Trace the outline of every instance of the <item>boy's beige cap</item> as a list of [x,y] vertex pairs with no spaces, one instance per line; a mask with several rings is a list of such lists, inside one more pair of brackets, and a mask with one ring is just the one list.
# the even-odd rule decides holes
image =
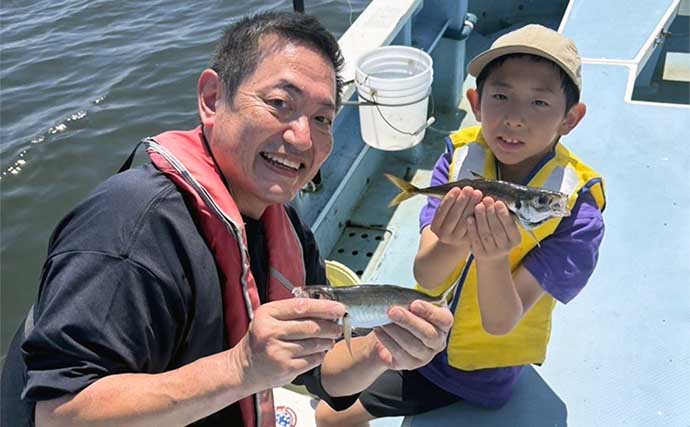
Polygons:
[[574,42],[569,38],[553,30],[537,24],[530,24],[502,36],[495,40],[490,49],[480,54],[470,61],[468,68],[469,73],[475,77],[493,60],[502,56],[515,53],[521,53],[530,54],[546,58],[560,66],[573,81],[581,92],[581,60]]

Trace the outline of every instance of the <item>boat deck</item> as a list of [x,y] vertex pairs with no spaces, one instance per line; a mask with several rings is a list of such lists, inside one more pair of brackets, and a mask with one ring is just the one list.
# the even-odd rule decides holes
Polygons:
[[[583,59],[584,101],[588,108],[586,118],[564,142],[605,177],[608,202],[604,216],[607,228],[597,269],[583,292],[570,304],[555,309],[553,331],[546,364],[526,370],[511,401],[499,411],[487,411],[462,403],[413,417],[375,420],[373,427],[462,425],[481,426],[612,426],[619,425],[690,426],[690,127],[690,109],[685,105],[631,100],[634,82],[654,47],[654,39],[669,23],[679,6],[679,0],[651,0],[646,2],[573,0],[569,5],[559,29],[577,42]],[[428,130],[423,144],[403,152],[382,152],[365,147],[349,160],[348,178],[368,181],[364,193],[347,196],[359,198],[356,208],[341,225],[345,229],[335,239],[316,227],[317,234],[333,245],[329,256],[348,265],[367,282],[413,286],[412,262],[418,243],[418,213],[425,200],[416,197],[391,210],[385,205],[398,192],[382,175],[382,171],[408,177],[421,186],[428,185],[433,164],[444,148],[442,134]],[[450,129],[473,123],[473,116],[462,112],[437,116],[436,127]],[[473,33],[468,42],[468,58],[500,34],[526,22],[485,37]],[[339,208],[336,202],[320,219],[325,222]],[[357,126],[350,120],[346,131],[358,134]],[[473,85],[472,77],[465,79],[465,86]],[[547,25],[557,28],[559,23],[546,21]]]

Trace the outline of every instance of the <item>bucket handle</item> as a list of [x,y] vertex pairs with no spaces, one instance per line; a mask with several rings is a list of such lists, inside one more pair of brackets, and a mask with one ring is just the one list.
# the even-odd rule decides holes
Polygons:
[[[434,116],[430,116],[425,123],[421,125],[419,129],[412,133],[408,133],[410,134],[408,135],[415,136],[434,124],[436,120]],[[402,133],[406,133],[398,129],[395,130]],[[390,126],[395,129],[394,127],[389,124],[389,126]]]
[[415,104],[429,97],[433,97],[431,87],[428,92],[422,97],[420,99],[402,104],[387,104],[381,103],[375,100],[371,100],[359,95],[365,101],[343,101],[340,103],[344,106],[375,106],[380,116],[389,127],[401,134],[412,136],[416,136],[434,124],[436,120],[434,116],[429,117],[426,122],[421,125],[418,129],[413,132],[407,132],[396,127],[388,121],[378,106],[401,107]]
[[400,106],[400,107],[412,105],[417,103],[431,96],[431,89],[429,89],[426,94],[419,98],[419,99],[401,104],[388,104],[379,102],[375,100],[366,98],[360,94],[357,95],[361,98],[365,101],[341,101],[341,105],[346,106],[378,106],[395,107]]

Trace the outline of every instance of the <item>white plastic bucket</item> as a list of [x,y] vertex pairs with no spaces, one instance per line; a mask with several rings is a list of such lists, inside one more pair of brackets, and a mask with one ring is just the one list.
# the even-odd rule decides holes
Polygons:
[[375,148],[390,151],[397,151],[412,147],[422,141],[426,129],[428,100],[433,79],[433,65],[432,58],[422,50],[406,46],[385,46],[373,50],[360,57],[356,65],[355,82],[360,103],[359,110],[362,137],[366,143]]

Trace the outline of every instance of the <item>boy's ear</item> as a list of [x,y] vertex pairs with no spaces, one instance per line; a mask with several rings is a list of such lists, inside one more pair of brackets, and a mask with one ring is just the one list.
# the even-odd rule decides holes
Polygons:
[[477,121],[477,122],[481,122],[481,105],[479,92],[475,89],[469,88],[466,93],[466,96]]
[[200,120],[205,129],[212,129],[215,119],[217,104],[222,94],[220,78],[214,70],[210,69],[205,69],[200,75],[197,86],[198,109]]
[[562,136],[566,135],[572,131],[582,119],[586,113],[586,105],[582,103],[578,103],[571,108],[566,115],[563,120],[560,127],[560,135]]

